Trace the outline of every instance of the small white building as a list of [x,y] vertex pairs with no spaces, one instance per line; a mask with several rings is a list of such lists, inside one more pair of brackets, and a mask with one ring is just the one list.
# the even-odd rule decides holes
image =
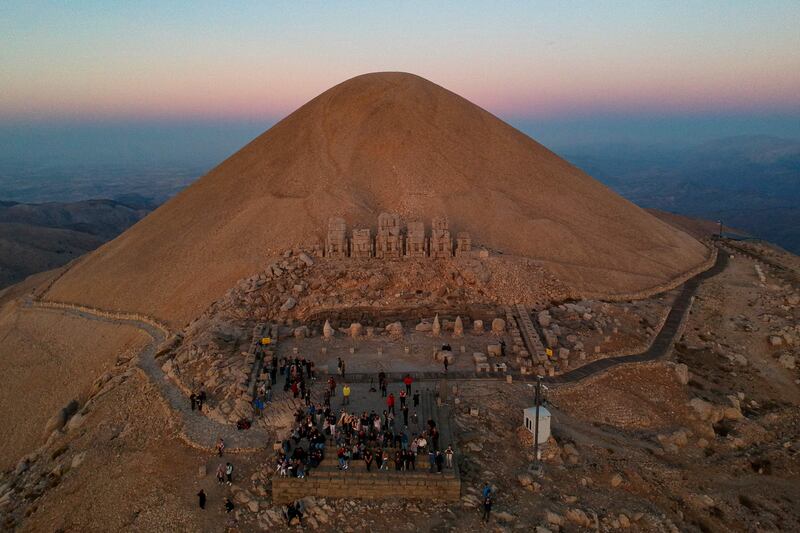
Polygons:
[[[541,445],[547,442],[551,434],[551,413],[544,407],[540,405],[539,410],[538,443]],[[534,406],[523,410],[525,428],[533,435],[535,430],[536,407]]]

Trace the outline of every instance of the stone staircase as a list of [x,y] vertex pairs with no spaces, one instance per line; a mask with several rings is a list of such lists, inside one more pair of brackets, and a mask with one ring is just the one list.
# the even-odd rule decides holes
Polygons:
[[520,331],[525,342],[528,351],[531,357],[535,361],[541,361],[545,356],[545,348],[539,335],[531,319],[531,311],[525,306],[521,304],[515,304],[516,315],[516,319],[518,323]]

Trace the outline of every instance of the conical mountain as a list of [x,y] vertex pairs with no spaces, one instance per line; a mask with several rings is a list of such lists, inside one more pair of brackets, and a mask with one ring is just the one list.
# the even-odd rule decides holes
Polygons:
[[270,257],[293,245],[323,239],[328,217],[342,215],[348,223],[375,226],[380,211],[398,212],[406,219],[420,216],[429,228],[432,216],[448,215],[452,231],[470,231],[474,242],[494,250],[541,260],[557,277],[580,292],[630,292],[652,288],[702,263],[708,252],[703,245],[624,199],[522,133],[462,97],[418,76],[402,73],[376,73],[356,77],[331,88],[291,114],[129,230],[75,264],[51,288],[47,297],[101,307],[143,312],[177,324],[192,318],[240,279],[261,269]]

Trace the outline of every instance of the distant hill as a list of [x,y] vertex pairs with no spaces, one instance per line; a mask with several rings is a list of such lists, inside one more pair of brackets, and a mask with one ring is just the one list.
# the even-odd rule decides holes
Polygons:
[[145,216],[151,209],[140,206],[131,206],[112,200],[92,200],[83,202],[31,204],[0,201],[0,288],[11,285],[32,274],[58,267],[96,248],[119,234]]
[[686,149],[655,147],[632,147],[621,145],[589,146],[572,149],[565,156],[578,166],[610,186],[627,198],[642,206],[710,220],[722,220],[725,225],[739,228],[755,236],[775,243],[795,253],[800,253],[800,142],[769,136],[738,136],[708,142]]

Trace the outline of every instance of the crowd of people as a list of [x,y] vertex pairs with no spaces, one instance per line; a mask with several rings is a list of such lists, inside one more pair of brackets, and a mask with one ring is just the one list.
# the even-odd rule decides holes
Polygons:
[[[273,390],[281,378],[284,391],[304,400],[303,405],[295,411],[294,425],[288,438],[284,440],[275,457],[275,474],[282,477],[305,478],[312,469],[320,466],[327,453],[335,454],[339,470],[348,471],[355,461],[363,462],[367,471],[426,471],[437,474],[454,467],[454,451],[452,446],[440,447],[440,431],[433,419],[420,423],[418,412],[421,402],[420,391],[409,374],[404,375],[401,386],[392,391],[386,374],[381,372],[377,375],[381,400],[386,408],[365,410],[360,413],[351,410],[352,387],[344,381],[339,394],[336,379],[331,375],[323,386],[322,401],[312,402],[312,393],[316,380],[314,362],[303,357],[283,358],[264,361],[268,378],[257,385],[253,402],[254,414],[259,417],[273,400]],[[285,507],[284,516],[288,523],[300,523],[305,511],[301,502],[295,502]],[[232,485],[234,468],[230,461],[218,465],[216,475],[219,485]],[[205,389],[190,396],[192,409],[201,409],[206,400]],[[484,494],[484,519],[488,518],[491,507],[491,495]],[[337,363],[338,378],[345,380],[345,363],[340,357]],[[217,457],[223,457],[226,443],[220,438],[216,447]],[[200,508],[205,509],[207,496],[202,489],[197,495]],[[230,514],[235,506],[229,498],[225,498],[225,511]],[[379,392],[370,385],[370,394]]]
[[[276,452],[275,473],[280,476],[301,478],[320,465],[327,453],[335,453],[339,470],[348,470],[355,460],[363,462],[367,471],[378,470],[409,471],[426,469],[432,473],[440,473],[447,468],[452,469],[454,452],[451,445],[443,449],[440,445],[440,432],[435,421],[429,418],[421,427],[417,411],[420,404],[420,390],[414,390],[412,376],[405,375],[399,390],[390,392],[386,374],[382,372],[377,376],[382,397],[386,407],[380,412],[373,409],[359,413],[350,410],[351,386],[345,382],[341,388],[341,401],[336,402],[338,386],[334,377],[329,377],[325,385],[322,402],[307,402],[295,412],[295,424],[288,439],[283,441],[281,449]],[[293,382],[304,382],[301,359],[287,365],[289,380]],[[343,363],[339,368],[339,376],[344,376]],[[312,385],[306,385],[304,390],[308,392]],[[371,387],[370,392],[378,392]]]

